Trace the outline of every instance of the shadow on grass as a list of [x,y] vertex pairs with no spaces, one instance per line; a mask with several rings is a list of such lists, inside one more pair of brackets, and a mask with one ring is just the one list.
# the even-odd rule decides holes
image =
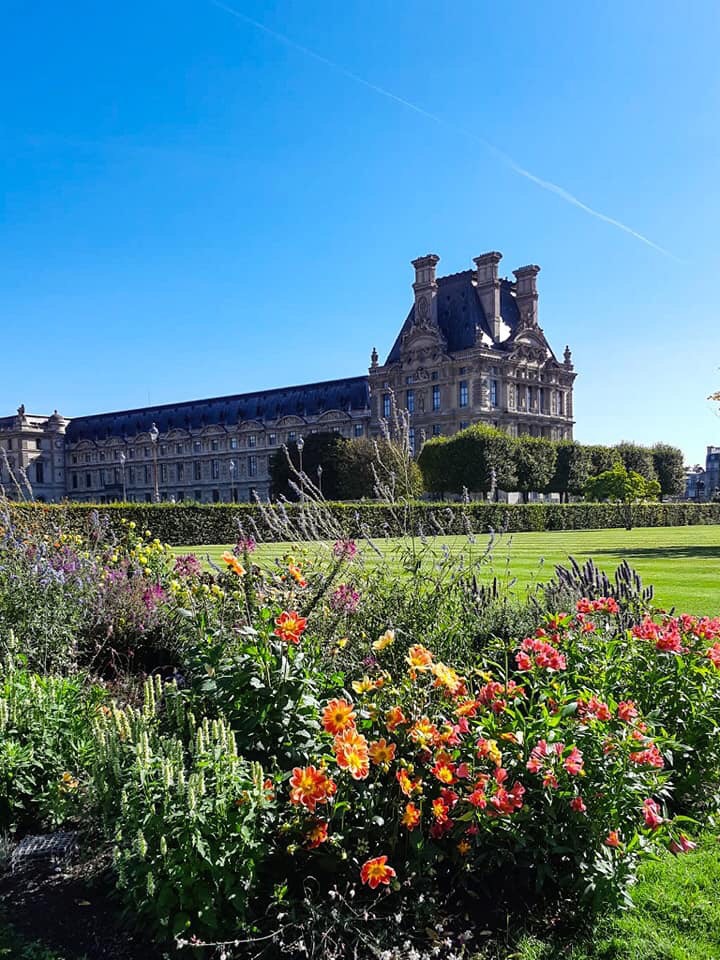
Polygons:
[[641,558],[654,559],[720,559],[720,545],[687,545],[683,546],[633,547],[613,548],[594,548],[589,555],[595,557],[606,556],[630,561]]

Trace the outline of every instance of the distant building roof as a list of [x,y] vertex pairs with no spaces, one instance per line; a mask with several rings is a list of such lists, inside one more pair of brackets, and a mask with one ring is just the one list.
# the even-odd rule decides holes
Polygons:
[[183,402],[73,418],[65,433],[70,443],[82,440],[101,440],[110,437],[134,436],[150,429],[154,422],[162,434],[175,429],[199,429],[212,425],[233,425],[246,420],[275,420],[288,415],[313,417],[330,410],[355,411],[368,409],[369,405],[368,378],[363,376],[216,398]]
[[[449,354],[460,352],[476,345],[476,328],[493,340],[493,335],[473,281],[475,274],[473,269],[437,278],[437,297],[438,324],[446,341]],[[500,303],[502,320],[510,329],[511,339],[520,320],[516,299],[512,292],[513,283],[503,278],[500,282]],[[393,363],[400,361],[400,343],[403,336],[413,323],[415,310],[413,305],[385,363]],[[503,348],[503,344],[495,341],[494,346]]]

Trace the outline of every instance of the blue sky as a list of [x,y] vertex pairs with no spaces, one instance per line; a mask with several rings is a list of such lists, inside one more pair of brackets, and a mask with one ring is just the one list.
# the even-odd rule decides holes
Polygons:
[[[123,4],[5,0],[2,13],[3,57],[0,63],[0,351],[0,415],[24,402],[31,413],[57,409],[69,416],[363,373],[373,346],[386,355],[411,303],[412,258],[431,251],[441,255],[440,272],[457,272],[486,250],[500,249],[504,274],[525,263],[540,263],[540,322],[557,352],[570,343],[578,372],[575,405],[577,438],[586,442],[672,441],[698,462],[707,443],[720,443],[720,419],[706,396],[720,385],[720,122],[720,6],[712,0],[680,5],[662,0],[594,4],[405,0],[359,3],[240,0],[127,0]],[[517,170],[553,183],[667,251],[591,215]]]

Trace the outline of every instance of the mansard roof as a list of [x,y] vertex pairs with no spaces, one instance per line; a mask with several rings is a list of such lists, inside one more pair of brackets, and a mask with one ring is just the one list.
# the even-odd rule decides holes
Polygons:
[[369,408],[369,394],[368,377],[362,376],[216,398],[161,405],[75,418],[71,420],[66,432],[67,441],[74,443],[83,440],[103,440],[113,436],[133,436],[149,430],[154,422],[161,433],[176,429],[198,429],[215,424],[231,426],[246,420],[274,421],[284,416],[314,417],[328,410],[363,411]]
[[[437,297],[438,324],[447,344],[448,353],[452,354],[476,346],[476,328],[493,340],[492,332],[473,282],[475,274],[473,269],[437,278]],[[504,322],[510,329],[510,340],[514,334],[520,319],[511,281],[502,278],[500,290],[501,315]],[[394,363],[400,361],[400,344],[402,337],[414,322],[415,309],[413,305],[385,363]],[[494,346],[504,350],[503,343],[494,342]]]

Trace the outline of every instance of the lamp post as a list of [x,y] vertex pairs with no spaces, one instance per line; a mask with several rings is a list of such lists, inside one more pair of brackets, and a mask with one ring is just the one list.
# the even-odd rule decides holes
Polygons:
[[323,467],[319,464],[317,468],[318,486],[319,493],[322,497],[322,481]]
[[159,431],[155,423],[153,421],[149,434],[152,445],[153,455],[154,477],[154,497],[153,502],[158,503],[160,499],[158,484],[158,471],[157,448],[159,435]]
[[494,466],[491,470],[491,474],[490,479],[491,480],[490,497],[491,501],[495,501],[497,497],[497,475]]
[[127,502],[126,487],[126,456],[124,452],[121,452],[119,458],[121,466],[122,480],[122,490],[123,502]]
[[236,465],[234,460],[230,460],[229,464],[229,468],[231,489],[231,502],[236,503],[235,487],[234,482],[235,475]]
[[303,462],[302,458],[304,446],[304,440],[301,434],[296,443],[299,455],[300,490],[300,499],[302,503],[304,500],[304,483]]

